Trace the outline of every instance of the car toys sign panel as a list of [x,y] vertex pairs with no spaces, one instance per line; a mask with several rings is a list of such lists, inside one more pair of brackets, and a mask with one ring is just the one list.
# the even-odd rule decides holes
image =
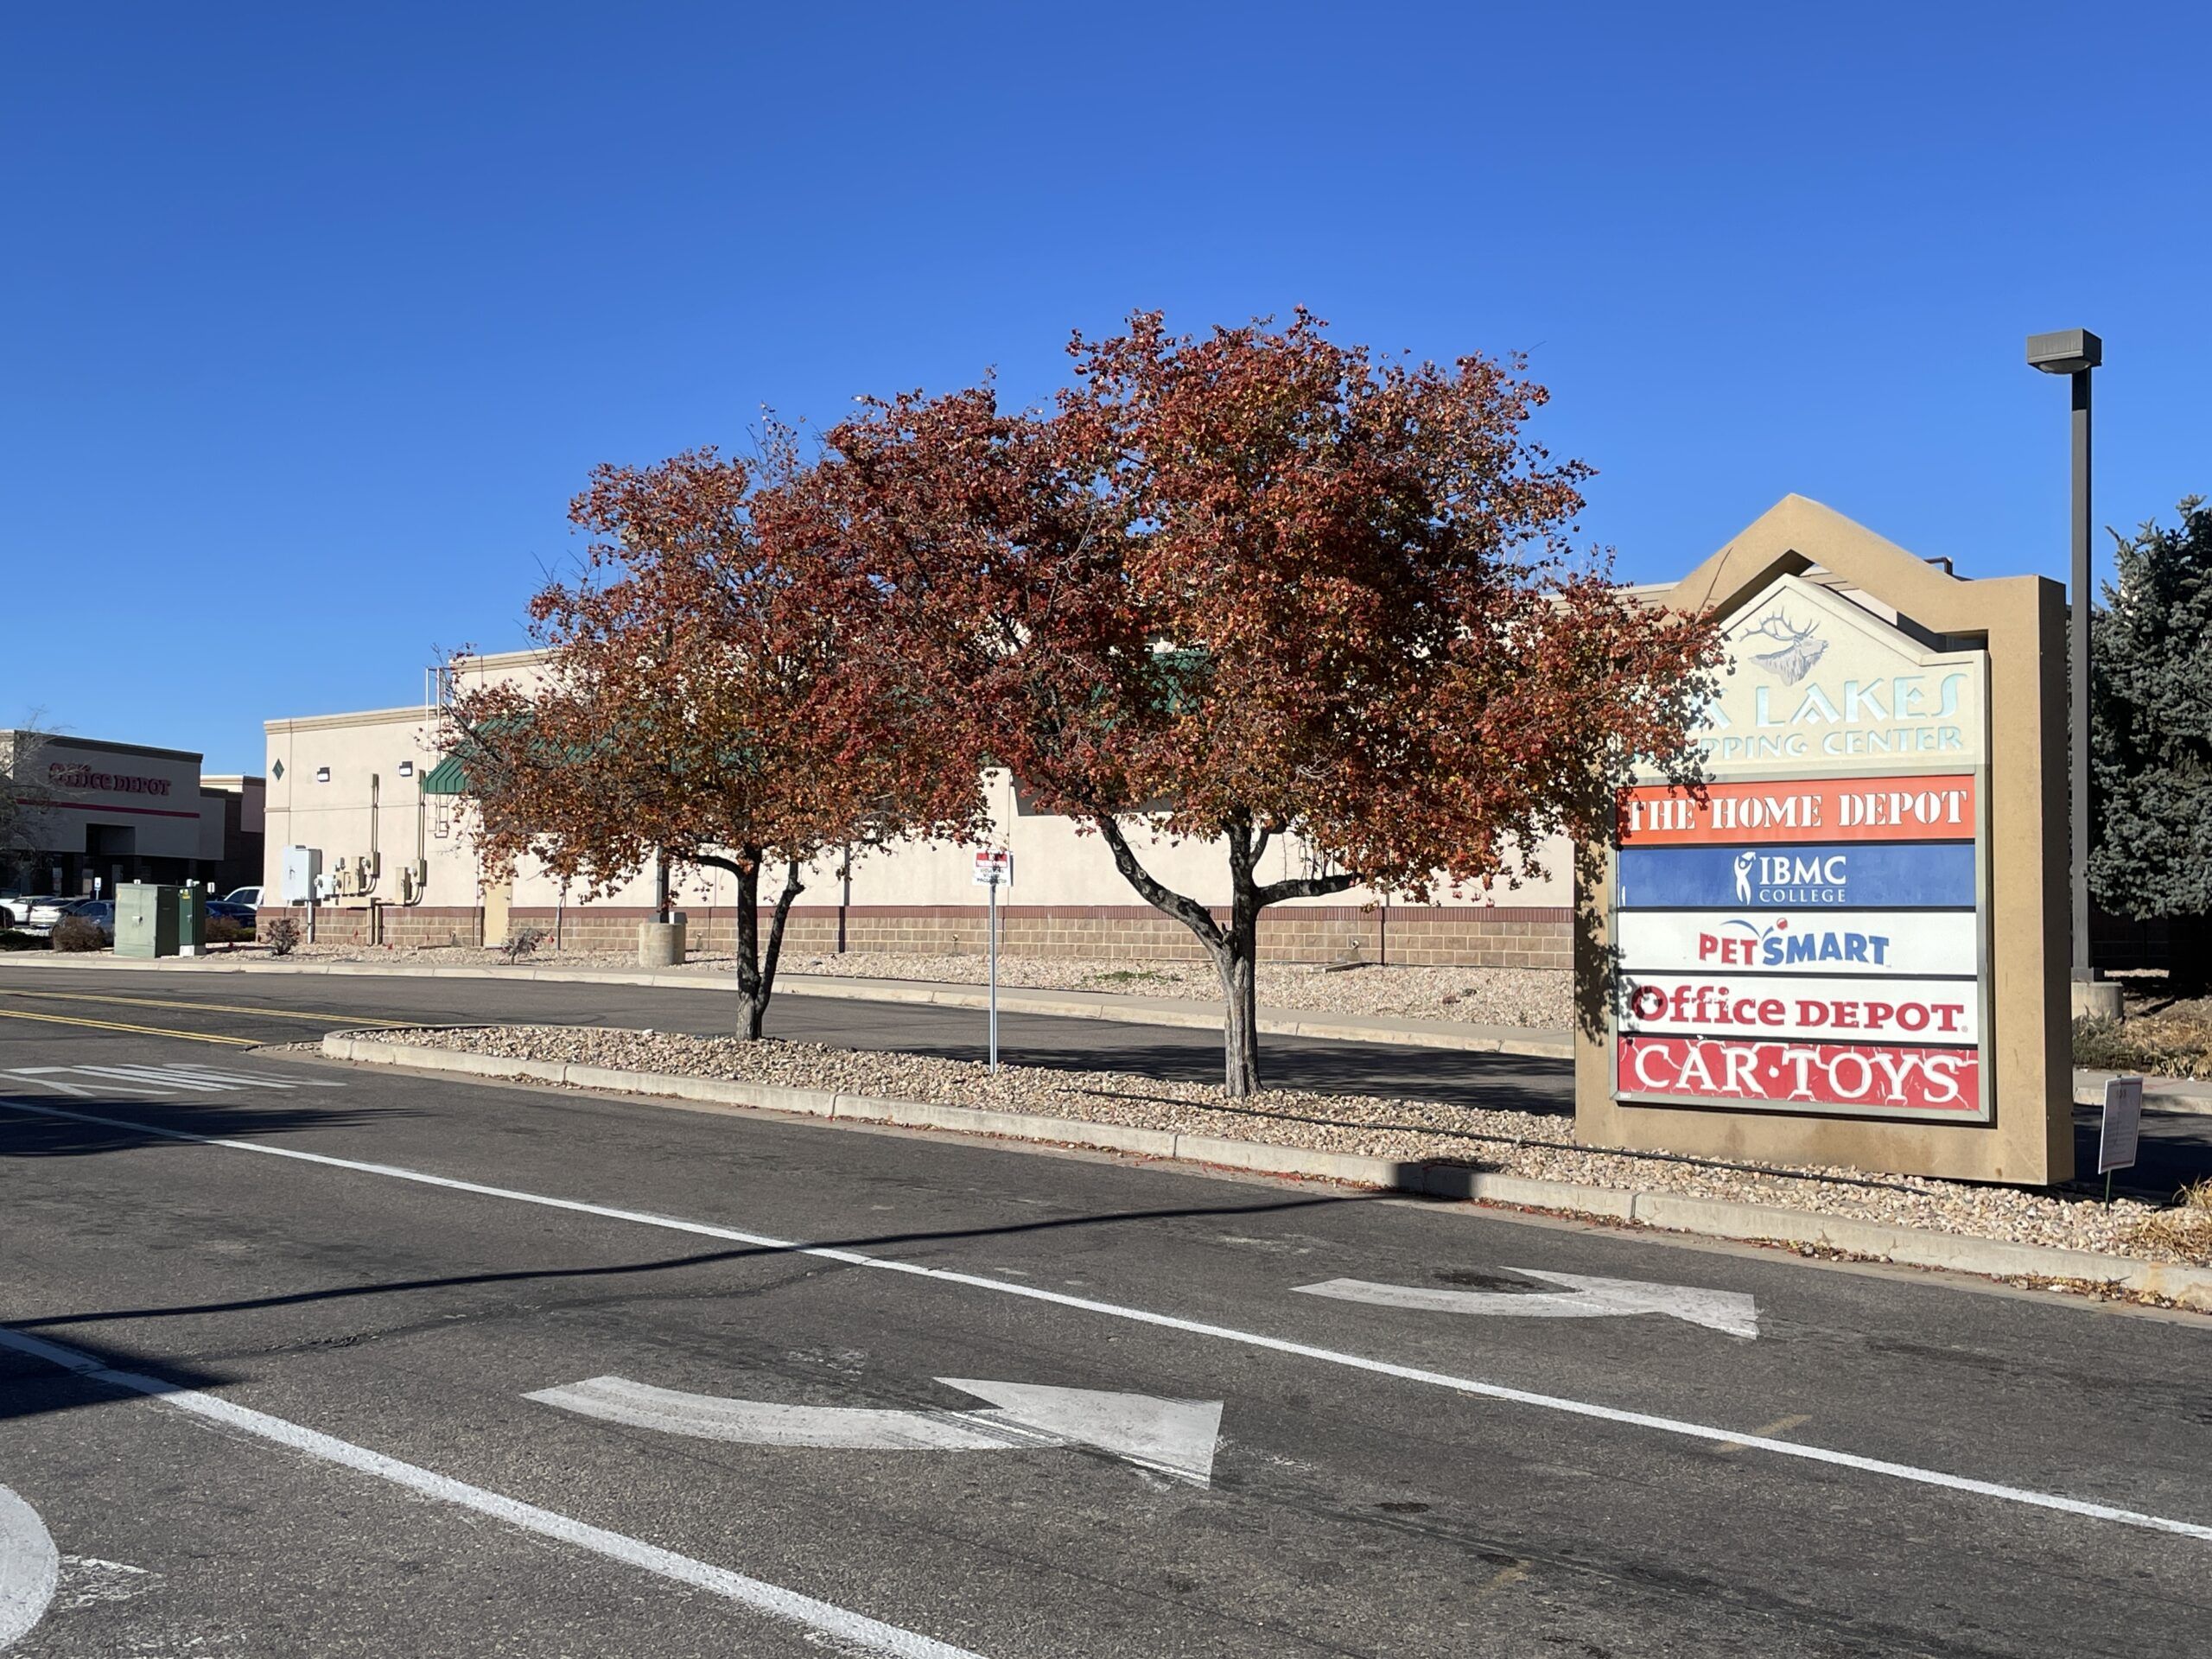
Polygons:
[[1824,588],[1789,576],[1773,583],[1726,628],[1731,668],[1697,737],[1712,783],[1693,792],[1652,781],[1621,793],[1611,915],[1617,967],[1612,1020],[1614,1097],[1623,1103],[1951,1122],[1986,1122],[1989,1004],[1985,988],[1986,663],[1980,652],[1931,653],[1899,629]]

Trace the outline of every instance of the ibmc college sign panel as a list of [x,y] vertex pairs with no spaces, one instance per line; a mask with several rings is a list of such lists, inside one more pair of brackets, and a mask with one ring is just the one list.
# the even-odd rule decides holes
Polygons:
[[1698,740],[1713,783],[1700,796],[1655,785],[1624,791],[1618,804],[1612,915],[1618,975],[1614,1043],[1617,1099],[1961,1121],[1985,1120],[1982,855],[1987,664],[1984,652],[1934,654],[1859,606],[1797,576],[1783,576],[1756,597],[1724,630],[1732,665]]
[[[2005,1058],[2048,1050],[2045,988],[2010,975],[2011,1004],[1999,995],[1996,855],[2001,842],[1999,806],[2009,795],[1994,683],[1997,632],[1929,626],[1876,583],[1887,567],[1878,555],[1844,593],[1805,569],[1832,561],[1801,547],[1795,556],[1736,573],[1741,584],[1720,613],[1729,664],[1696,737],[1709,783],[1699,791],[1669,788],[1656,775],[1621,791],[1602,885],[1584,896],[1604,947],[1579,963],[1578,1127],[1590,1141],[2008,1179],[2049,1180],[2070,1147],[2051,1125],[2046,1069]],[[1815,530],[1838,526],[1894,556],[1902,586],[1940,594],[2012,584],[1958,582],[1811,503],[1796,503]],[[2043,973],[2050,895],[2031,890],[2010,915],[2034,920],[2033,966]],[[2030,838],[2048,875],[2039,824]]]

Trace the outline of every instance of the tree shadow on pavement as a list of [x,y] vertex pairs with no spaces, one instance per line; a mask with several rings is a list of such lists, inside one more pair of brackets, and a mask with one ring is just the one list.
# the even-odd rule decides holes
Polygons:
[[[264,1104],[237,1101],[181,1103],[121,1096],[54,1099],[0,1094],[0,1159],[85,1156],[158,1146],[194,1145],[194,1138],[258,1139],[326,1128],[342,1128],[417,1115],[396,1108],[317,1108],[293,1100]],[[117,1115],[130,1113],[137,1122]]]
[[[505,1270],[340,1286],[218,1302],[118,1309],[10,1319],[5,1327],[28,1335],[107,1322],[240,1313],[360,1298],[498,1285],[599,1280],[637,1274],[657,1274],[750,1260],[793,1256],[825,1249],[884,1249],[1055,1232],[1072,1229],[1195,1218],[1237,1217],[1376,1202],[1389,1194],[1333,1193],[1243,1204],[1224,1203],[1053,1217],[968,1228],[889,1233],[781,1243],[751,1243],[662,1258],[604,1265]],[[830,1270],[867,1271],[858,1264],[830,1262]]]
[[103,1369],[152,1379],[163,1386],[157,1392],[217,1387],[224,1379],[165,1361],[155,1366],[126,1351],[72,1338],[65,1344],[34,1345],[60,1350],[51,1357],[0,1343],[0,1421],[144,1399],[148,1391],[101,1378],[96,1373]]

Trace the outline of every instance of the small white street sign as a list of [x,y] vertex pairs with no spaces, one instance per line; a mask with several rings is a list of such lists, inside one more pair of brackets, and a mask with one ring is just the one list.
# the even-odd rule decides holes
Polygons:
[[2144,1077],[2138,1076],[2110,1078],[2106,1085],[2101,1122],[2097,1169],[2101,1174],[2133,1166],[2137,1160]]
[[1014,873],[1011,851],[1004,849],[981,850],[975,854],[972,882],[976,885],[1011,888]]

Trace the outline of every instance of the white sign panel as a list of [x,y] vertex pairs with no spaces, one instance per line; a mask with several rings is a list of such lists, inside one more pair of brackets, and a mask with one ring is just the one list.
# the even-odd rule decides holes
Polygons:
[[1013,863],[1010,849],[980,850],[975,854],[972,884],[1010,889],[1013,878]]
[[2137,1161],[2144,1080],[2140,1076],[2110,1078],[2106,1084],[2097,1167],[2100,1174],[2133,1166]]
[[1854,1044],[1907,1042],[1971,1046],[1980,1041],[1979,987],[1970,980],[1696,975],[1626,971],[1618,1022],[1622,1033],[1684,1034],[1754,1041],[1783,1039]]
[[1843,976],[1974,976],[1979,970],[1978,925],[1972,911],[1762,911],[1720,912],[1623,910],[1614,917],[1614,937],[1623,962],[1649,968]]

